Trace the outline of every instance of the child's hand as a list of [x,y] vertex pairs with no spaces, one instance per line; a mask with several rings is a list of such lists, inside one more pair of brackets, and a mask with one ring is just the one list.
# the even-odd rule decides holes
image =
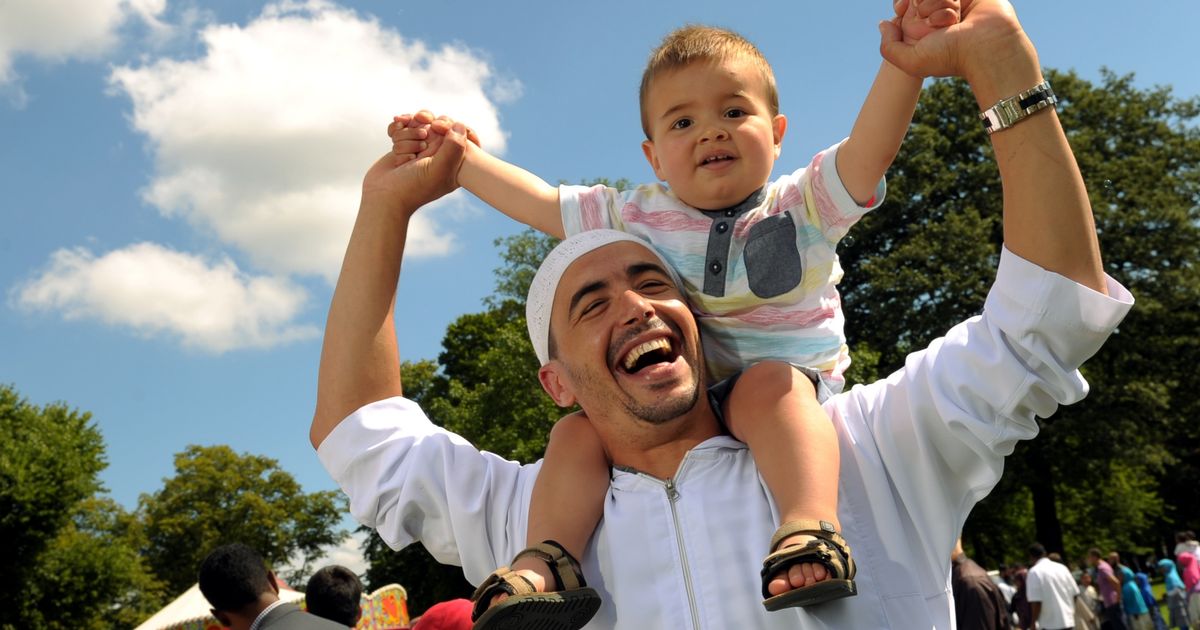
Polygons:
[[934,31],[957,24],[960,18],[960,0],[895,0],[894,5],[896,16],[893,21],[900,29],[904,43],[914,43]]
[[[414,114],[407,114],[394,117],[392,122],[388,127],[387,132],[393,143],[393,154],[395,158],[395,165],[398,166],[412,160],[429,156],[435,154],[444,141],[445,135],[456,122],[445,116],[434,117],[428,110],[422,110]],[[480,141],[474,131],[467,128],[467,139],[478,146]]]

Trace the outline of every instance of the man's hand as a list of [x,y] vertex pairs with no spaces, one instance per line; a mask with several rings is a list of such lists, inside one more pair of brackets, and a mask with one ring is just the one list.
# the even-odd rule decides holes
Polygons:
[[961,0],[961,16],[959,22],[942,29],[934,29],[916,42],[909,41],[899,24],[915,4],[918,17],[932,20],[950,8],[946,0],[901,0],[894,5],[899,19],[881,24],[881,54],[885,59],[913,76],[960,76],[974,84],[977,78],[986,77],[993,68],[1018,61],[1021,66],[1037,65],[1036,54],[1022,29],[1008,0]]
[[[441,127],[445,131],[440,133],[425,131],[432,139],[422,142],[426,145],[406,160],[398,160],[395,152],[390,152],[378,160],[368,171],[363,182],[363,206],[379,204],[398,212],[413,214],[418,208],[435,200],[457,188],[457,173],[463,159],[465,146],[470,136],[466,128],[460,122]],[[415,115],[397,117],[389,127],[389,133],[395,128],[410,131],[432,126],[432,116],[427,112],[419,112]]]

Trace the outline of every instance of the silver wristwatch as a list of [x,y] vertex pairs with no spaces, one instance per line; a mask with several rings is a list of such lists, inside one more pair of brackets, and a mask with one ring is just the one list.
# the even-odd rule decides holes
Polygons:
[[993,106],[979,114],[985,128],[989,135],[1008,128],[1033,114],[1046,108],[1054,106],[1058,100],[1047,80],[1037,85],[1012,97],[1001,100]]

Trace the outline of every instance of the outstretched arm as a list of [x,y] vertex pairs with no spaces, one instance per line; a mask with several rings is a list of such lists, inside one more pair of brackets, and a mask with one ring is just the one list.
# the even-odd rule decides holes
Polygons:
[[[865,206],[874,195],[880,180],[894,161],[910,124],[922,86],[922,79],[908,74],[884,60],[866,98],[849,136],[837,152],[837,170],[847,190],[857,203]],[[956,24],[959,18],[958,0],[929,0],[919,11],[917,3],[911,3],[887,26],[899,28],[904,42],[914,43],[937,29]]]
[[[457,176],[457,183],[511,218],[557,238],[564,238],[559,199],[558,189],[530,172],[491,155],[478,146],[478,140],[473,138],[474,142],[466,147],[466,154]],[[397,158],[402,160],[415,153],[421,146],[414,143],[428,140],[430,146],[440,140],[438,136],[447,132],[454,121],[444,116],[434,117],[430,112],[423,110],[411,116],[416,122],[428,126],[415,128],[402,124],[399,118],[388,128]]]
[[[1055,111],[1051,107],[991,136],[1002,180],[1004,211],[1004,241],[1009,250],[1031,262],[1099,292],[1107,291],[1090,203],[1077,165]],[[895,25],[885,24],[881,49],[884,58],[908,73],[919,76],[962,76],[968,81],[982,110],[1030,88],[1043,81],[1037,53],[1007,0],[963,0],[961,23],[935,32],[913,44],[905,43]]]
[[426,150],[398,167],[393,153],[383,156],[370,168],[364,179],[361,203],[334,294],[327,322],[319,370],[316,408],[309,439],[316,448],[341,420],[363,405],[402,393],[397,342],[393,318],[396,291],[409,221],[417,209],[456,189],[455,178],[467,142],[465,129],[457,124],[449,130],[444,142],[434,154]]

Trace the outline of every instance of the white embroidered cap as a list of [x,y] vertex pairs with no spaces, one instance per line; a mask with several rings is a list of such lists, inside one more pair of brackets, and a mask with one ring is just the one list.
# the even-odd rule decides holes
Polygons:
[[609,229],[597,229],[579,233],[562,241],[546,256],[531,282],[526,305],[527,328],[531,341],[541,365],[549,363],[549,333],[552,308],[557,286],[564,272],[578,258],[596,249],[614,243],[628,241],[642,245],[657,257],[671,277],[676,286],[682,290],[682,285],[672,266],[645,240],[627,233]]

